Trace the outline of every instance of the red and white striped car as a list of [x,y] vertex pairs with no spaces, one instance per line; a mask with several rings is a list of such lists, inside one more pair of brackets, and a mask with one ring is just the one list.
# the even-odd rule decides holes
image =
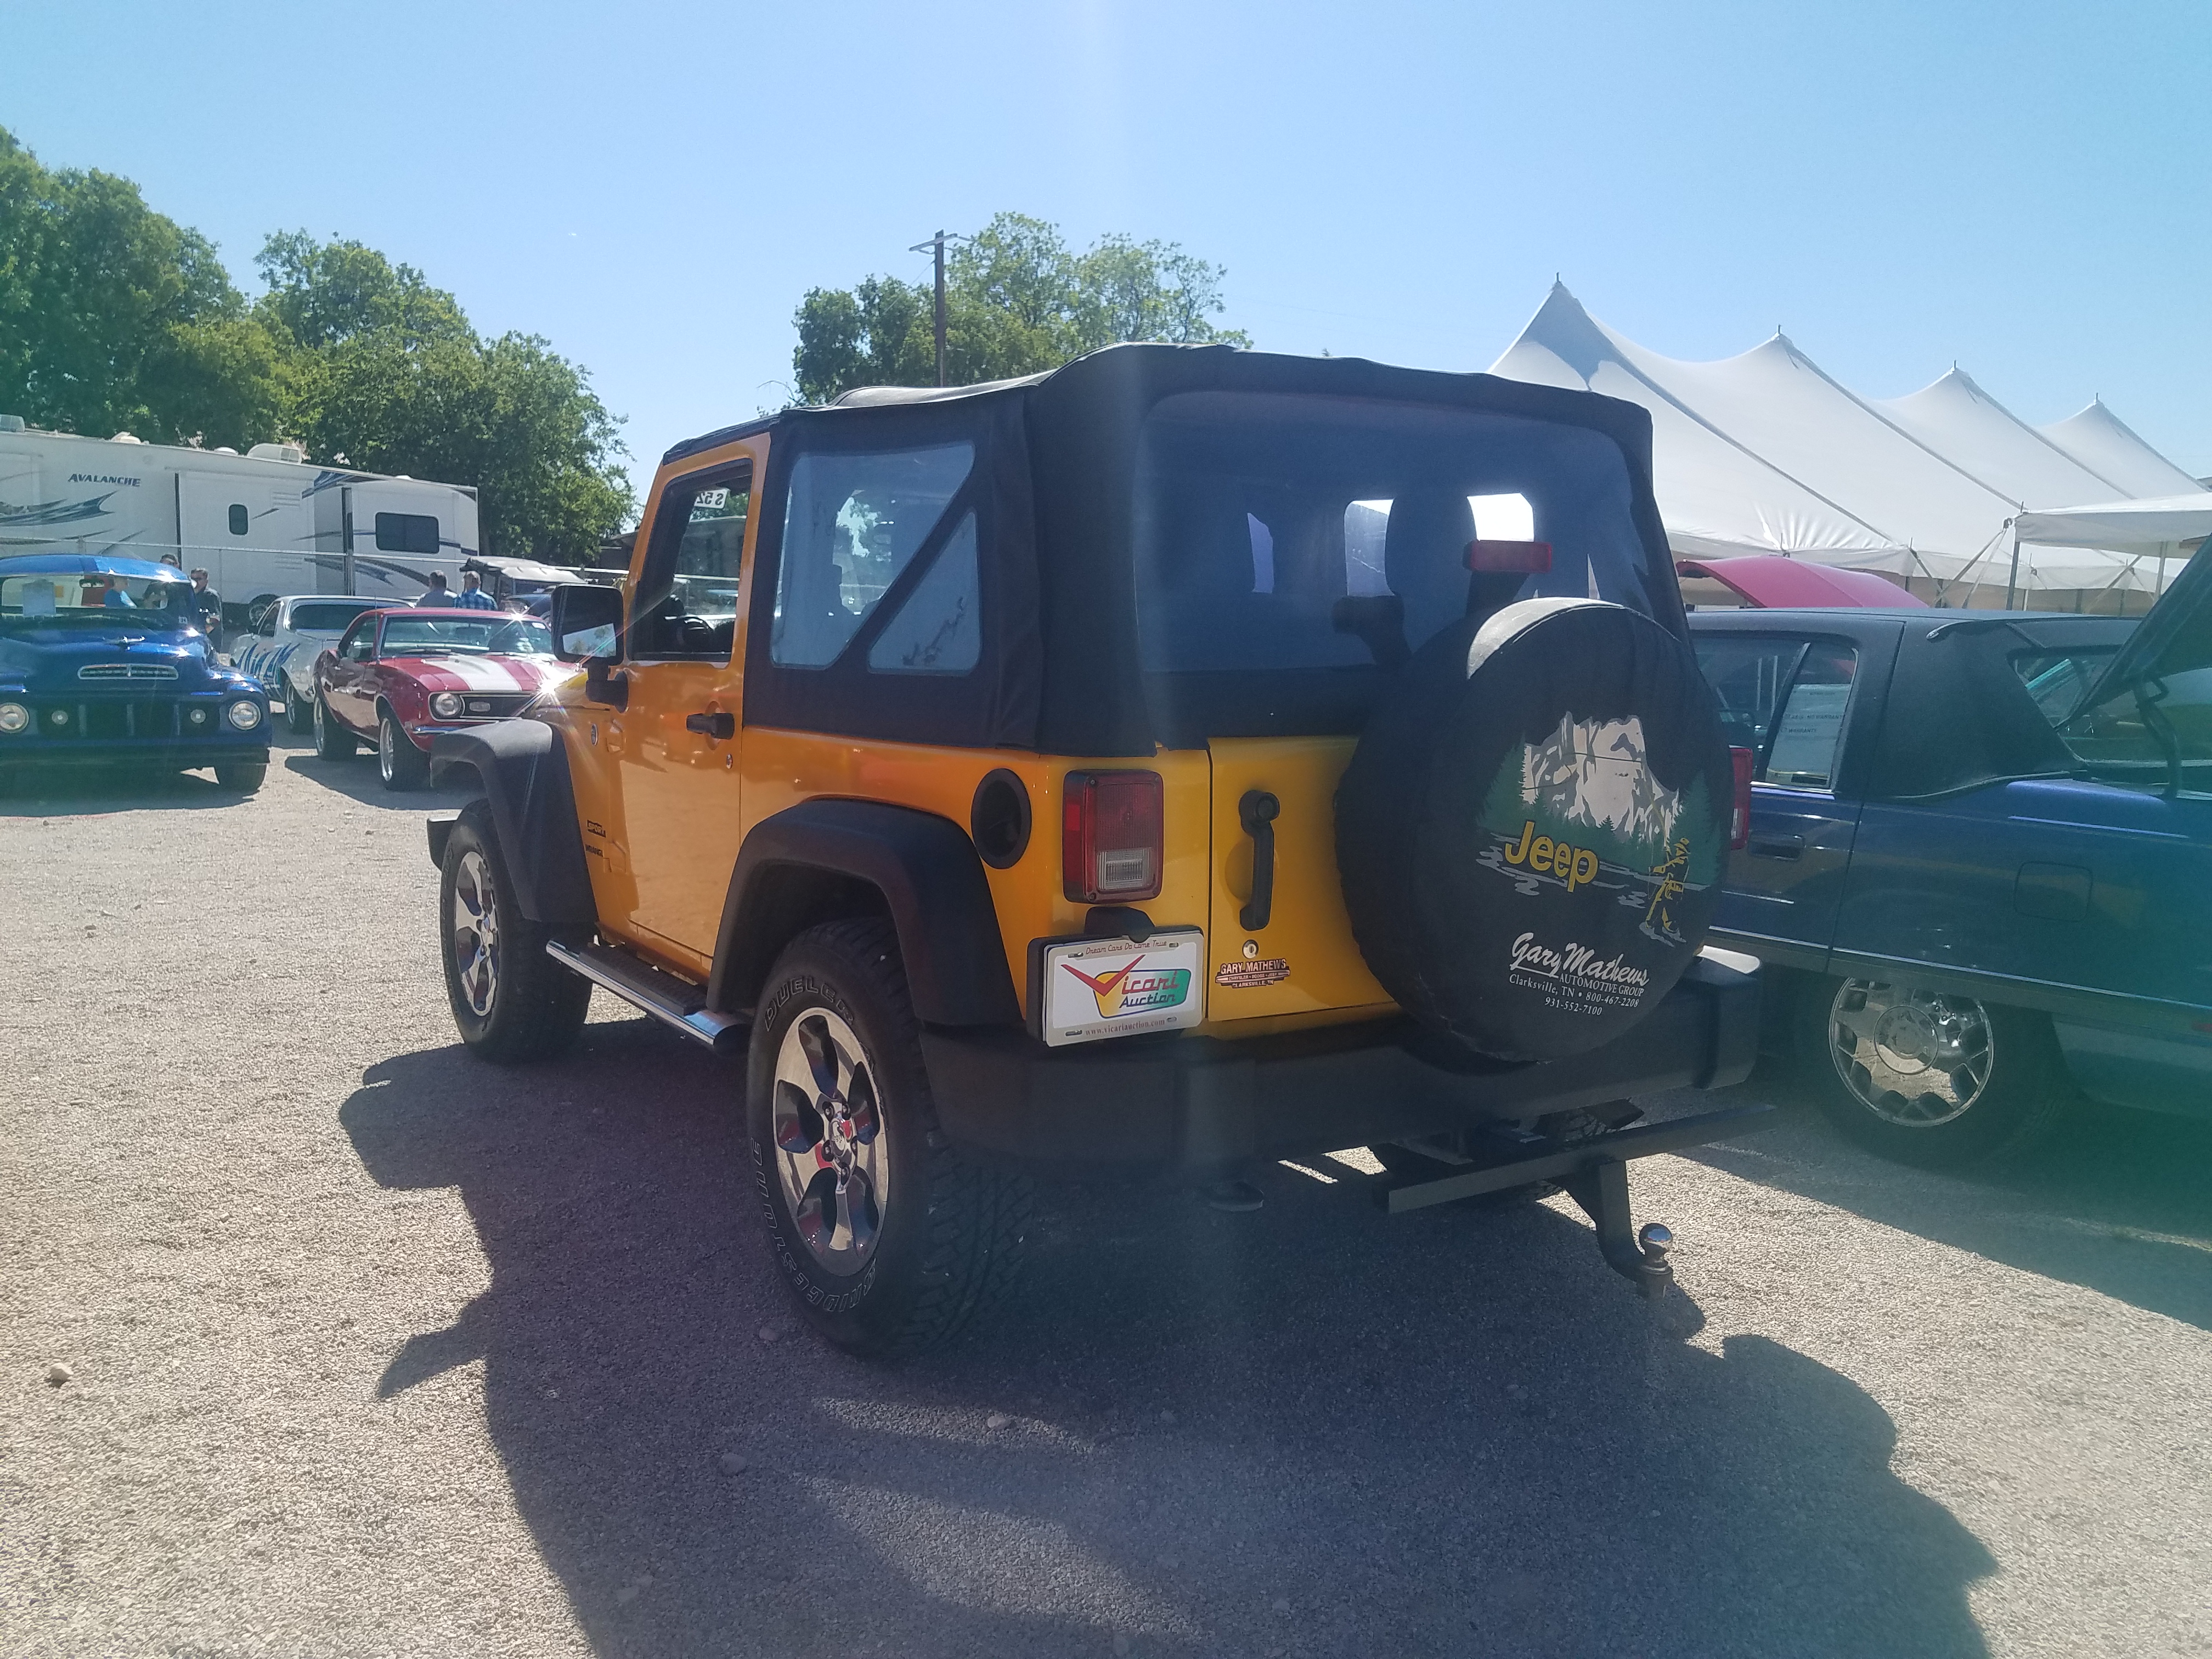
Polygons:
[[375,747],[384,786],[395,791],[420,787],[428,779],[430,743],[436,734],[518,714],[544,687],[577,671],[555,659],[548,625],[534,617],[497,611],[455,608],[380,610],[362,616],[313,665],[313,725],[318,753],[328,760],[349,757],[363,743]]

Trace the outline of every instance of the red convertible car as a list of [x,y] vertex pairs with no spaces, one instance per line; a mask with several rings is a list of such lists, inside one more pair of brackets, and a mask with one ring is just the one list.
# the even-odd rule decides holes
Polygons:
[[428,780],[430,742],[436,734],[514,715],[546,684],[576,671],[554,659],[548,626],[535,617],[457,608],[381,610],[363,614],[313,665],[313,726],[317,752],[326,759],[349,757],[362,743],[374,745],[384,786],[395,791],[419,787]]

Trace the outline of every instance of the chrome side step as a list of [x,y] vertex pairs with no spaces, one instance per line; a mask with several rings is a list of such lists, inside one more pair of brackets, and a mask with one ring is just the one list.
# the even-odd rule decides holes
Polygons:
[[704,989],[659,969],[627,953],[602,945],[574,945],[549,939],[545,953],[563,966],[609,991],[687,1036],[718,1052],[727,1054],[742,1052],[749,1029],[744,1021],[704,1008]]

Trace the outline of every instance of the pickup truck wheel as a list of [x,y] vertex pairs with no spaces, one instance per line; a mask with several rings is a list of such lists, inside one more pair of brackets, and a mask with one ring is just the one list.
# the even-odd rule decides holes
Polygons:
[[1817,1100],[1837,1126],[1863,1147],[1894,1160],[1935,1168],[2023,1152],[2042,1140],[2062,1119],[2069,1103],[2064,1062],[2045,1018],[2028,1012],[1884,981],[1843,978],[1808,985],[1801,1010],[1802,1032]]
[[428,777],[428,757],[422,754],[388,709],[380,714],[377,749],[380,776],[386,789],[400,793],[424,787]]
[[939,1128],[893,927],[880,920],[849,920],[822,925],[800,934],[781,956],[763,987],[750,1042],[746,1102],[756,1183],[777,1260],[807,1321],[831,1343],[853,1352],[876,1355],[925,1349],[947,1339],[1004,1296],[1015,1278],[1032,1206],[1028,1180],[969,1164],[947,1142]]
[[312,714],[316,752],[319,757],[327,760],[339,760],[352,757],[357,752],[357,739],[329,712],[325,699],[319,693],[314,699]]
[[448,836],[441,877],[441,957],[450,1006],[462,1039],[477,1055],[499,1065],[558,1057],[574,1045],[587,1015],[592,985],[545,955],[546,930],[523,915],[483,802],[465,807]]
[[257,792],[264,783],[267,769],[266,762],[220,763],[214,768],[217,783],[223,788],[249,794]]

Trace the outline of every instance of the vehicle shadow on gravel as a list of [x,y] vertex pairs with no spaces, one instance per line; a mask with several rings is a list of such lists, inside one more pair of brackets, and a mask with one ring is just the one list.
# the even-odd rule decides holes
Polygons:
[[394,791],[383,786],[375,755],[366,750],[356,757],[340,760],[325,760],[309,745],[283,754],[281,763],[289,771],[342,795],[360,805],[405,811],[456,809],[483,792],[471,781],[464,787]]
[[143,811],[204,810],[241,805],[252,797],[216,783],[211,772],[152,773],[89,768],[29,769],[7,779],[0,792],[0,817],[55,817]]
[[1711,1145],[1683,1154],[1705,1164],[2047,1278],[2077,1285],[2152,1312],[2212,1331],[2212,1122],[2085,1104],[2075,1109],[2050,1141],[2019,1160],[1943,1172],[1912,1169],[1860,1152],[1831,1126],[1784,1068],[1765,1065],[1747,1086],[1720,1096],[1785,1102],[1790,1112],[1774,1131],[1746,1142]]
[[641,1021],[593,1023],[580,1054],[556,1067],[497,1073],[456,1048],[398,1056],[372,1069],[340,1114],[363,1166],[387,1189],[458,1188],[491,1264],[491,1284],[449,1329],[410,1338],[373,1384],[385,1399],[453,1366],[483,1361],[489,1425],[524,1515],[598,1652],[610,1655],[1547,1654],[1972,1656],[1985,1651],[1966,1592],[1994,1563],[1948,1510],[1893,1476],[1893,1424],[1856,1385],[1796,1352],[1753,1336],[1703,1349],[1693,1303],[1644,1304],[1601,1266],[1586,1229],[1547,1206],[1382,1218],[1357,1188],[1271,1168],[1260,1213],[1219,1215],[1175,1194],[1055,1188],[1044,1194],[1032,1267],[1016,1305],[945,1353],[890,1366],[848,1359],[794,1328],[759,1227],[732,1103],[738,1072]]

